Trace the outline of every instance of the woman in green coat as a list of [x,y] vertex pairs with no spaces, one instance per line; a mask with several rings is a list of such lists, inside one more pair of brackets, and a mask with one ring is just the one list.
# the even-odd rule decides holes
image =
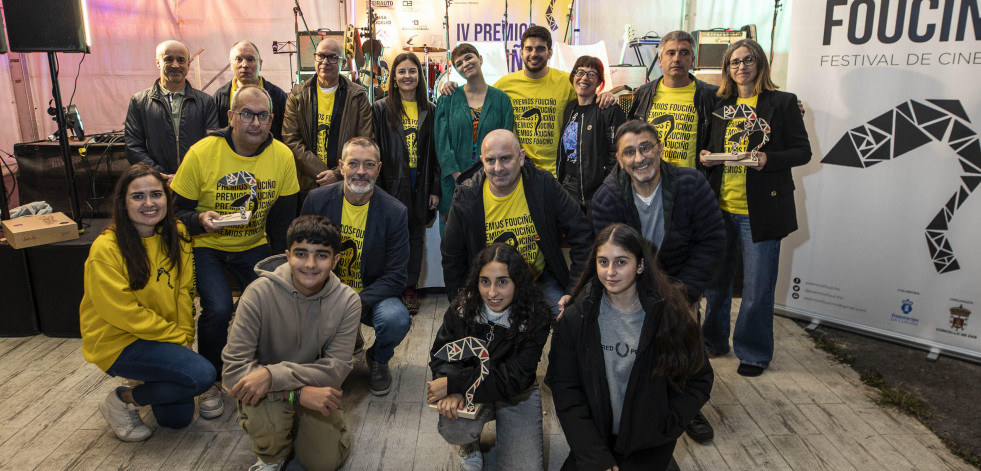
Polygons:
[[485,135],[496,129],[513,129],[513,109],[509,98],[504,92],[487,84],[481,70],[483,59],[473,45],[461,42],[451,53],[452,64],[467,81],[462,88],[463,92],[440,97],[436,109],[436,150],[441,169],[442,198],[439,205],[439,212],[445,217],[451,207],[452,197],[459,175],[479,160],[481,143]]

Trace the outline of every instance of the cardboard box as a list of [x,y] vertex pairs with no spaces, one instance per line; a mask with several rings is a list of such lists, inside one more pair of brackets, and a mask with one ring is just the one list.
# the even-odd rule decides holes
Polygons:
[[17,218],[3,221],[2,225],[5,236],[9,245],[16,249],[20,249],[62,241],[78,239],[79,235],[77,224],[60,211],[55,213]]

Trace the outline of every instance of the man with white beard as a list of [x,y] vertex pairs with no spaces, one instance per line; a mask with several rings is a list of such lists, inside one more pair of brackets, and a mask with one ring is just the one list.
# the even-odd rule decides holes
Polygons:
[[388,364],[397,345],[404,339],[411,325],[411,317],[400,297],[407,280],[408,246],[407,210],[401,202],[375,186],[381,167],[379,147],[365,137],[356,137],[344,143],[339,164],[343,180],[309,192],[300,214],[321,214],[341,226],[342,245],[339,254],[341,258],[335,270],[340,280],[358,292],[362,303],[362,323],[375,328],[375,343],[365,354],[370,373],[369,388],[373,395],[386,395],[390,389],[392,380]]

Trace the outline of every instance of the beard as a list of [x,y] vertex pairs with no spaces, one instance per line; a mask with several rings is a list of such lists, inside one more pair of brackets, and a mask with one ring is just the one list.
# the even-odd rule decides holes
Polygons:
[[[368,179],[368,184],[361,186],[355,186],[355,180],[351,179],[345,179],[345,185],[347,189],[355,194],[362,195],[370,192],[374,189],[377,179]],[[358,182],[364,181],[359,179]]]

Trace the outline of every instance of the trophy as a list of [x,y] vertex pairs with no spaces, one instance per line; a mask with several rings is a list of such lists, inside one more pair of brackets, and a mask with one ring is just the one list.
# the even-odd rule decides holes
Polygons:
[[[759,163],[757,155],[760,148],[768,142],[771,129],[768,123],[758,116],[757,112],[752,106],[745,104],[741,104],[733,106],[723,106],[720,110],[716,110],[713,115],[725,120],[744,119],[738,126],[743,130],[729,138],[729,152],[708,154],[703,157],[704,160],[712,162],[723,162],[728,166],[737,165],[756,167]],[[750,152],[739,152],[740,144],[747,141],[754,132],[763,132],[763,139]]]
[[218,185],[225,187],[232,187],[242,185],[248,185],[250,191],[248,195],[234,202],[233,205],[241,204],[236,212],[222,215],[216,219],[212,219],[212,223],[216,227],[244,226],[249,224],[253,211],[247,208],[258,202],[258,183],[252,174],[246,171],[240,171],[225,176],[218,180]]
[[[476,357],[480,360],[480,375],[465,392],[465,407],[457,412],[460,418],[474,419],[482,409],[482,404],[474,404],[473,397],[476,389],[488,373],[487,362],[489,355],[486,344],[480,339],[473,337],[466,337],[461,339],[448,343],[436,353],[435,357],[448,362],[457,362]],[[437,408],[436,404],[429,404],[433,408]]]

